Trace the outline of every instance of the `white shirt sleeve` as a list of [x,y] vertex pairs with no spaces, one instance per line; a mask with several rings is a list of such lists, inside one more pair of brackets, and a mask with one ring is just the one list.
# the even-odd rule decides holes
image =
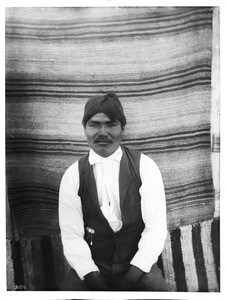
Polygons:
[[140,173],[142,184],[139,191],[141,196],[141,204],[142,216],[145,226],[138,246],[138,250],[130,263],[145,272],[149,272],[152,266],[157,260],[163,249],[167,233],[166,209],[166,205],[164,188],[162,179],[161,174],[157,165],[152,159],[145,155],[141,153],[140,168]]
[[84,239],[84,225],[82,213],[81,200],[78,195],[79,183],[79,178],[78,161],[70,167],[66,171],[62,178],[59,194],[59,222],[63,247],[64,254],[67,260],[70,265],[77,273],[80,278],[84,280],[84,276],[90,272],[94,271],[98,271],[98,267],[97,267],[92,259],[90,249],[88,245]]

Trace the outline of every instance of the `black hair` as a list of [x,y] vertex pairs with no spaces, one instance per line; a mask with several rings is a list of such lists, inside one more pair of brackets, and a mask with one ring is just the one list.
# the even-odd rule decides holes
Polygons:
[[120,101],[115,93],[107,93],[107,94],[94,97],[88,100],[88,101],[85,106],[83,120],[82,118],[82,123],[85,128],[86,124],[91,117],[98,113],[103,113],[107,115],[110,119],[110,120],[114,122],[114,121],[119,120],[123,129],[127,123],[126,118],[124,114],[123,108]]

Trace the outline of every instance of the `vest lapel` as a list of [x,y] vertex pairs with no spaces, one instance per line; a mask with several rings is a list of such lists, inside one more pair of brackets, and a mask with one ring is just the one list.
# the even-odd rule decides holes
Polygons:
[[96,208],[99,208],[99,203],[98,198],[97,189],[94,176],[93,173],[93,168],[89,163],[87,160],[87,165],[85,169],[85,174],[86,182],[85,180],[86,187],[94,204]]
[[97,212],[109,228],[112,230],[108,222],[104,216],[100,208],[98,197],[97,189],[95,180],[93,172],[93,168],[87,160],[86,166],[84,170],[85,174],[86,181],[85,182],[88,193],[89,191],[90,198],[92,201],[94,205]]
[[120,203],[122,209],[124,201],[125,200],[126,194],[130,185],[132,181],[132,176],[127,157],[127,156],[122,146],[123,154],[120,165],[119,183],[120,197]]

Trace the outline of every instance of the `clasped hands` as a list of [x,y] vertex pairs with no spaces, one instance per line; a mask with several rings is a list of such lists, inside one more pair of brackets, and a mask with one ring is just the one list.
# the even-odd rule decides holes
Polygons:
[[[143,273],[143,271],[136,267],[132,265],[131,265],[128,271],[123,278],[117,288],[118,291],[131,291],[135,289],[136,285]],[[96,291],[109,291],[111,290],[109,286],[104,282],[98,272],[90,272],[85,276],[85,280],[88,286],[89,290]]]

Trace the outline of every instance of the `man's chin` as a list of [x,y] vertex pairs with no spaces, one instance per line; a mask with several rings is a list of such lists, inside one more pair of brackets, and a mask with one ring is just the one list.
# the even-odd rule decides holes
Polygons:
[[114,153],[116,149],[112,149],[111,144],[109,143],[99,143],[95,145],[97,146],[93,148],[94,152],[95,152],[99,155],[105,157],[107,157]]

